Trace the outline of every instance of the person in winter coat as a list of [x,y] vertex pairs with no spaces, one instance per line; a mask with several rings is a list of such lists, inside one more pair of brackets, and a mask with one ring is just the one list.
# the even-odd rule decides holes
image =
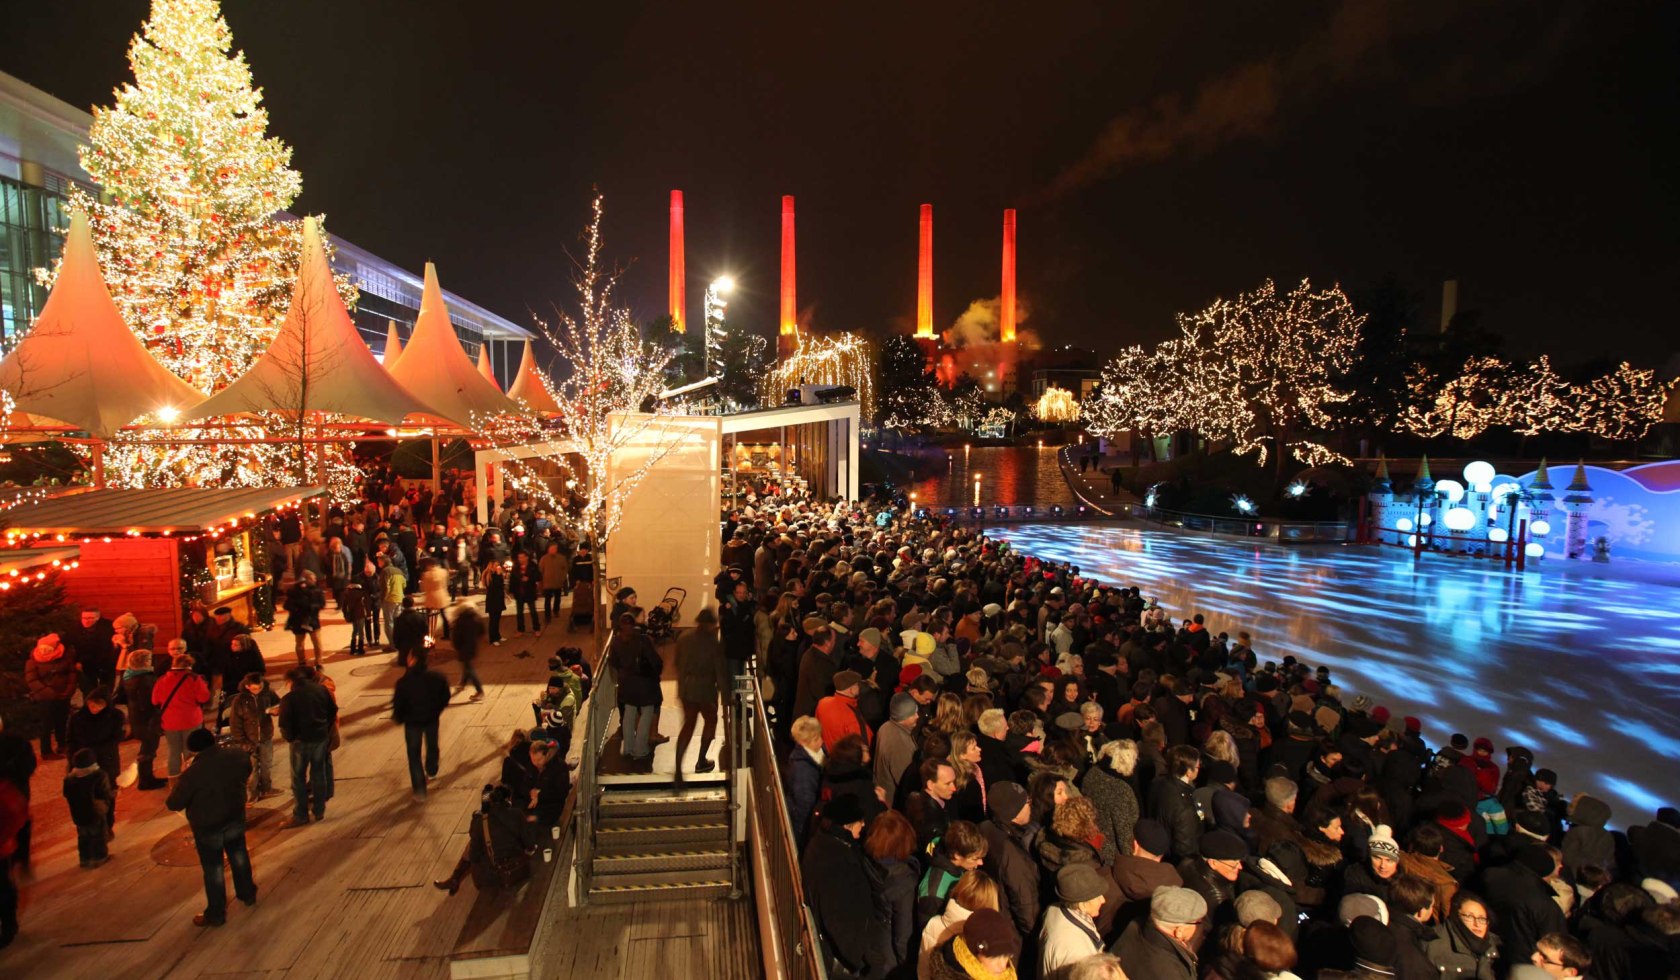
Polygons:
[[119,745],[122,739],[124,725],[121,713],[109,705],[109,695],[101,688],[95,688],[86,695],[84,706],[71,717],[68,727],[67,751],[72,755],[83,749],[90,751],[100,772],[111,788],[112,796],[106,813],[107,827],[114,827],[116,780],[121,771]]
[[463,853],[449,876],[433,881],[433,886],[454,896],[464,880],[471,875],[479,888],[500,887],[501,881],[494,868],[520,857],[530,859],[537,846],[536,823],[525,818],[525,812],[518,804],[515,791],[507,785],[485,786],[481,807],[473,816],[473,830]]
[[152,693],[152,701],[160,710],[162,732],[168,748],[167,772],[171,780],[180,776],[187,734],[202,727],[204,718],[202,706],[210,700],[210,689],[204,678],[193,671],[193,658],[184,652],[184,643],[177,639],[169,642],[172,659],[171,669],[156,681]]
[[1161,887],[1151,896],[1149,917],[1131,922],[1111,949],[1119,956],[1129,976],[1147,977],[1151,980],[1193,980],[1199,975],[1195,949],[1190,945],[1209,911],[1203,897],[1188,888]]
[[833,745],[845,736],[853,734],[861,735],[867,742],[873,738],[873,732],[858,713],[858,694],[863,682],[862,676],[853,671],[839,671],[833,677],[834,693],[824,697],[818,701],[814,714],[822,725],[825,749],[832,750]]
[[696,614],[694,628],[678,638],[676,654],[677,694],[683,708],[684,720],[676,740],[675,755],[675,777],[681,781],[686,750],[698,722],[703,720],[699,756],[695,766],[695,773],[710,773],[717,765],[708,755],[716,731],[720,697],[729,692],[731,683],[723,646],[717,633],[718,619],[715,609],[707,605]]
[[250,672],[242,677],[240,690],[231,700],[229,710],[229,732],[234,744],[247,752],[252,762],[252,775],[247,788],[247,802],[255,802],[275,793],[272,782],[274,720],[280,700],[260,672]]
[[55,750],[55,741],[62,748],[66,741],[71,699],[76,690],[76,670],[59,635],[54,633],[42,636],[37,642],[24,668],[24,676],[30,699],[38,705],[43,715],[43,725],[40,737],[41,756],[44,760],[62,758],[61,754]]
[[62,784],[62,792],[77,832],[78,855],[82,869],[95,868],[109,861],[108,842],[114,805],[114,786],[101,770],[92,751],[87,748],[73,751],[69,770]]
[[330,766],[331,747],[338,718],[338,706],[332,693],[309,667],[296,667],[286,674],[291,688],[281,699],[277,719],[281,737],[289,744],[293,814],[279,825],[282,829],[308,824],[312,813],[315,820],[323,819],[326,805],[334,790]]
[[505,569],[500,561],[493,561],[486,564],[481,581],[485,596],[485,615],[487,623],[487,639],[491,646],[502,645],[501,624],[506,608],[506,582]]
[[1468,891],[1459,891],[1454,895],[1450,915],[1443,919],[1436,936],[1425,948],[1425,954],[1438,971],[1442,980],[1457,978],[1480,980],[1495,980],[1495,968],[1500,958],[1500,938],[1490,931],[1489,913],[1486,903],[1477,895]]
[[432,616],[436,615],[444,639],[448,639],[450,634],[450,620],[445,614],[450,601],[449,590],[450,577],[447,567],[432,558],[423,559],[420,577],[421,595],[423,611],[427,614],[429,624]]
[[823,807],[822,824],[805,848],[801,863],[807,898],[827,952],[836,967],[860,978],[883,978],[898,962],[891,945],[891,929],[879,914],[875,902],[862,899],[874,893],[869,868],[870,860],[857,841],[865,823],[863,812],[854,796],[838,796]]
[[154,653],[149,650],[142,649],[131,652],[120,682],[127,707],[130,735],[138,741],[137,765],[138,777],[135,788],[145,791],[162,788],[168,783],[156,777],[154,772],[157,749],[162,736],[162,718],[158,706],[151,700],[157,677],[153,670]]
[[795,745],[790,751],[783,771],[784,793],[789,810],[790,824],[796,846],[803,846],[811,834],[822,783],[826,754],[823,748],[821,724],[813,717],[805,716],[792,722],[792,735]]
[[660,679],[663,669],[663,660],[650,638],[637,629],[633,618],[627,616],[619,618],[606,659],[615,672],[621,717],[622,749],[625,759],[634,762],[647,762],[652,758],[651,736],[655,729],[662,698]]
[[1080,783],[1080,791],[1096,808],[1098,829],[1102,836],[1101,863],[1110,866],[1120,854],[1130,854],[1133,829],[1139,817],[1139,806],[1136,794],[1128,781],[1135,771],[1138,755],[1137,743],[1129,739],[1117,739],[1106,743],[1098,750],[1096,762],[1087,770]]
[[959,925],[949,940],[932,951],[928,959],[928,977],[932,980],[1013,980],[1017,975],[1017,963],[1031,963],[1037,960],[1024,954],[1022,938],[1011,925],[1006,916],[988,909],[980,909]]
[[438,744],[440,718],[450,699],[450,688],[442,673],[429,669],[424,651],[409,653],[407,671],[396,683],[393,691],[392,720],[403,725],[412,794],[416,803],[426,800],[428,782],[436,777],[439,769]]
[[1031,806],[1026,790],[1018,784],[1005,782],[990,787],[988,795],[990,818],[980,829],[988,845],[983,869],[1000,885],[1001,908],[1022,936],[1036,936],[1041,899],[1040,870],[1034,856],[1036,836],[1027,829],[1031,816]]
[[1314,909],[1325,903],[1327,885],[1331,884],[1342,858],[1340,849],[1307,833],[1295,816],[1298,799],[1298,784],[1285,777],[1273,777],[1265,782],[1266,803],[1252,812],[1251,826],[1256,856],[1271,860],[1292,883],[1292,896],[1300,907]]
[[507,576],[508,593],[514,602],[516,610],[516,627],[519,635],[524,635],[526,631],[525,625],[527,611],[531,620],[531,633],[541,632],[543,624],[538,621],[536,604],[541,587],[541,572],[528,551],[521,550],[516,554],[513,565]]
[[869,870],[878,912],[888,927],[888,938],[894,968],[912,961],[917,940],[915,912],[917,884],[917,866],[911,858],[916,846],[915,830],[901,814],[889,809],[871,821],[862,847],[870,859]]
[[351,656],[361,656],[365,654],[367,641],[377,638],[371,636],[369,611],[368,592],[360,580],[352,578],[339,593],[340,610],[352,630],[348,652]]
[[1168,829],[1172,836],[1172,854],[1180,859],[1197,855],[1196,845],[1203,828],[1203,817],[1194,799],[1194,786],[1200,770],[1201,754],[1193,745],[1174,745],[1166,754],[1167,770],[1157,776],[1150,790],[1150,816]]
[[997,912],[999,903],[998,888],[995,882],[981,870],[967,871],[949,890],[949,898],[944,906],[944,910],[927,921],[922,930],[915,974],[918,980],[928,980],[932,975],[934,953],[961,932],[962,925],[973,913],[984,909]]
[[1038,838],[1035,850],[1041,869],[1041,903],[1046,908],[1056,900],[1056,877],[1064,867],[1074,864],[1083,864],[1099,872],[1106,883],[1103,892],[1108,900],[1106,913],[1096,915],[1098,928],[1107,932],[1119,907],[1121,894],[1100,857],[1103,837],[1097,827],[1096,811],[1090,800],[1083,797],[1072,797],[1055,809],[1050,826],[1043,829]]
[[482,701],[484,694],[483,684],[476,671],[476,663],[484,637],[484,619],[473,606],[462,600],[453,616],[453,631],[452,641],[462,673],[456,693],[464,691],[470,682],[475,691],[469,699],[474,702]]
[[894,695],[889,704],[888,719],[877,733],[873,758],[877,785],[881,787],[889,800],[898,799],[899,785],[918,750],[915,733],[919,719],[915,699],[908,694],[901,692]]
[[205,911],[193,917],[194,926],[211,927],[225,924],[227,900],[222,868],[225,854],[237,897],[248,906],[256,904],[257,896],[245,836],[245,789],[250,773],[249,755],[234,747],[218,747],[212,734],[201,728],[193,731],[186,747],[193,755],[193,763],[172,788],[166,805],[173,811],[185,811],[203,869],[207,902]]
[[1596,865],[1614,874],[1616,867],[1616,845],[1611,833],[1604,828],[1612,814],[1608,804],[1585,793],[1577,795],[1570,805],[1568,813],[1570,828],[1564,835],[1562,845],[1564,872],[1570,881],[1574,881],[1581,868],[1588,865]]
[[322,650],[320,638],[320,613],[326,602],[317,584],[315,573],[306,571],[287,593],[284,603],[284,608],[287,614],[286,630],[295,636],[295,655],[300,666],[305,664],[304,641],[308,637],[313,651],[314,665],[319,668]]
[[810,641],[799,661],[796,689],[792,710],[796,716],[814,715],[818,701],[832,692],[834,678],[839,669],[835,656],[836,640],[834,632],[826,626],[819,626],[811,632]]
[[1510,864],[1485,870],[1478,890],[1485,897],[1507,962],[1523,963],[1529,960],[1539,939],[1549,933],[1566,931],[1565,918],[1545,880],[1557,866],[1544,846],[1534,845],[1521,849]]
[[569,559],[561,553],[559,543],[551,542],[539,563],[543,604],[544,625],[551,623],[560,613],[562,596],[567,586],[567,574],[570,563]]
[[1119,889],[1119,899],[1113,912],[1114,923],[1122,927],[1147,915],[1150,900],[1156,889],[1164,886],[1179,887],[1183,885],[1183,879],[1172,865],[1162,860],[1170,848],[1170,834],[1156,821],[1143,819],[1135,826],[1132,853],[1118,856],[1110,871]]
[[1104,904],[1105,877],[1088,864],[1064,864],[1056,873],[1056,902],[1046,910],[1039,945],[1039,980],[1068,980],[1076,963],[1103,950],[1103,939],[1095,919]]

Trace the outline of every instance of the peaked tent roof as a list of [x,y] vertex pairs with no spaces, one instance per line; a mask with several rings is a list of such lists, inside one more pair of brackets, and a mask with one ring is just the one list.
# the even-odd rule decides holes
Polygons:
[[157,362],[124,322],[102,277],[86,216],[73,212],[59,273],[46,304],[31,330],[0,363],[0,387],[11,393],[20,411],[70,425],[106,440],[140,416],[166,408],[182,411],[204,400],[202,394]]
[[361,338],[336,290],[315,218],[305,218],[303,253],[287,316],[269,349],[244,375],[187,414],[187,418],[226,416],[259,411],[329,413],[396,424],[413,415],[442,417],[385,372]]
[[425,271],[421,308],[407,346],[396,360],[385,365],[393,378],[436,409],[444,417],[464,427],[471,428],[473,414],[495,414],[520,411],[519,406],[483,377],[465,352],[451,324],[434,265],[428,261]]
[[560,409],[543,376],[536,366],[531,342],[528,338],[524,343],[522,357],[516,377],[508,389],[508,395],[521,402],[534,411],[551,414],[559,414]]
[[480,374],[494,386],[498,392],[502,390],[494,375],[488,352],[488,342],[480,345],[477,363],[477,368]]
[[403,348],[398,328],[394,320],[388,320],[388,331],[386,344],[382,356],[382,361],[386,366],[393,364],[401,355]]

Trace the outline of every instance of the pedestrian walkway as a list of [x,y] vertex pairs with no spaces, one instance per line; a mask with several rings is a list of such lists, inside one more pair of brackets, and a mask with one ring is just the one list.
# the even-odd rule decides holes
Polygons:
[[[275,786],[283,790],[248,811],[248,842],[260,899],[253,909],[233,901],[225,927],[197,929],[190,920],[204,904],[201,872],[185,818],[164,808],[166,791],[122,791],[110,863],[91,871],[78,867],[75,833],[59,790],[65,762],[43,762],[33,779],[34,878],[24,882],[20,935],[0,956],[0,974],[13,977],[374,977],[441,978],[450,975],[446,958],[473,903],[470,883],[453,899],[429,884],[450,871],[465,846],[469,821],[484,784],[497,778],[508,735],[532,724],[531,702],[548,676],[547,658],[563,645],[587,646],[588,633],[568,634],[561,619],[539,635],[507,635],[502,647],[485,647],[477,661],[486,696],[475,704],[459,693],[441,719],[441,771],[428,800],[417,804],[410,797],[402,728],[390,721],[390,693],[399,673],[388,653],[347,656],[349,629],[332,609],[324,615],[325,670],[337,685],[343,745],[334,758],[336,790],[323,822],[292,830],[277,829],[290,807],[287,748],[276,739]],[[276,692],[284,694],[283,672],[295,663],[290,633],[257,633]],[[456,685],[460,672],[447,643],[440,640],[432,662]],[[122,744],[123,762],[133,761],[138,743]]]
[[1076,496],[1086,504],[1107,514],[1117,516],[1123,514],[1128,506],[1138,504],[1138,498],[1123,488],[1115,492],[1110,471],[1125,464],[1119,456],[1100,456],[1096,467],[1082,472],[1073,451],[1084,447],[1066,446],[1057,452],[1057,461],[1068,484]]

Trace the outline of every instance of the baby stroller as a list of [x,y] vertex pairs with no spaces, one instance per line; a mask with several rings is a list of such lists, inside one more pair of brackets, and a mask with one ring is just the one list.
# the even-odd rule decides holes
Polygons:
[[568,628],[568,632],[591,627],[594,621],[595,611],[595,584],[592,578],[578,581],[573,587],[571,599],[572,603]]
[[667,639],[673,635],[683,601],[686,597],[686,590],[679,587],[670,587],[659,603],[649,610],[646,616],[645,630],[648,636],[655,640]]

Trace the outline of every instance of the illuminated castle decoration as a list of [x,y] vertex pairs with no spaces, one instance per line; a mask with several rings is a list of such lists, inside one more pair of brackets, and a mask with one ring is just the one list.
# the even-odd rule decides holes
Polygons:
[[1386,459],[1379,454],[1378,466],[1375,478],[1368,495],[1368,501],[1370,525],[1375,531],[1375,539],[1377,543],[1400,544],[1398,532],[1390,531],[1394,508],[1394,494]]
[[1565,525],[1565,554],[1568,559],[1575,559],[1586,556],[1588,551],[1589,508],[1593,503],[1592,489],[1588,482],[1583,461],[1578,464],[1570,485],[1566,489],[1562,503],[1567,515]]

